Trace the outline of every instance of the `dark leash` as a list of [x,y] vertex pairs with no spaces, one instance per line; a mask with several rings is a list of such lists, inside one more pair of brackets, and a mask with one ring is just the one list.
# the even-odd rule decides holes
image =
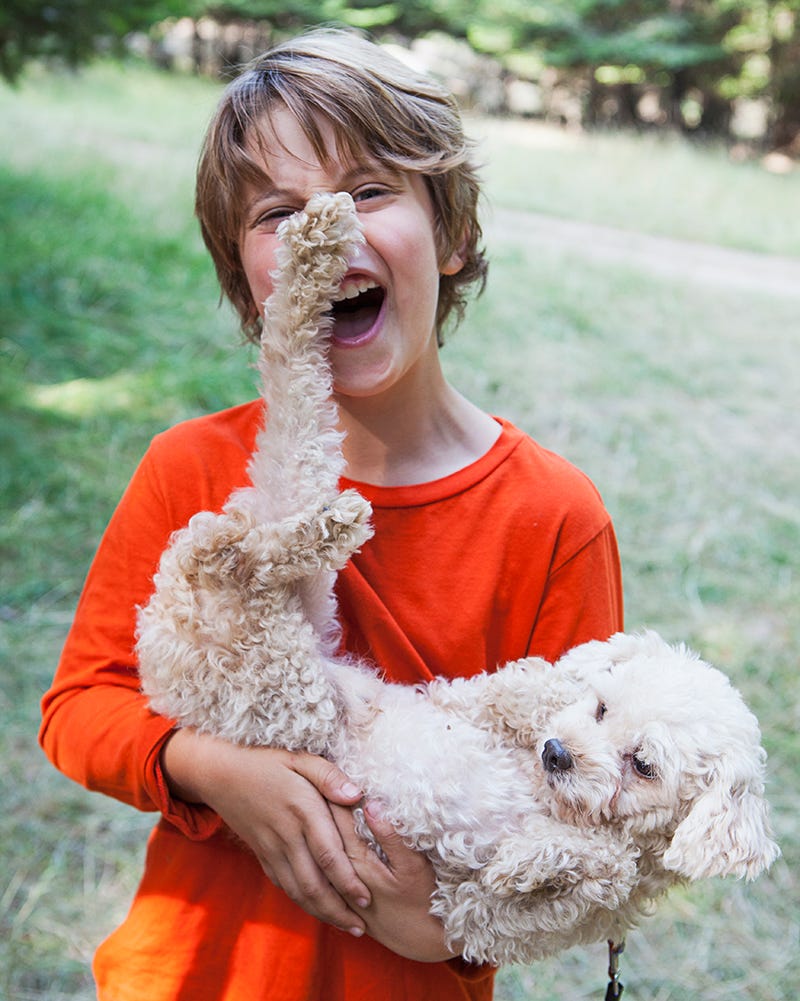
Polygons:
[[619,958],[625,947],[625,940],[623,939],[617,944],[612,940],[608,939],[609,957],[609,965],[608,970],[609,982],[606,990],[605,1001],[615,1001],[622,996],[624,988],[623,984],[619,980]]

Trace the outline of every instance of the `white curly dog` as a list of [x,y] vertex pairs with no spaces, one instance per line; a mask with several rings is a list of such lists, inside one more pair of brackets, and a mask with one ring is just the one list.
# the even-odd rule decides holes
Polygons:
[[655,898],[677,882],[716,875],[756,876],[777,857],[764,796],[765,756],[756,719],[722,673],[651,633],[584,644],[552,665],[534,657],[511,663],[491,674],[412,687],[387,683],[367,667],[336,656],[338,641],[333,583],[335,574],[371,533],[369,504],[356,492],[338,490],[343,461],[327,353],[331,311],[357,290],[348,287],[347,264],[362,237],[349,195],[315,195],[304,210],[282,223],[279,265],[266,313],[259,366],[268,415],[250,465],[252,487],[233,493],[221,513],[202,512],[172,538],[155,579],[155,593],[139,614],[138,646],[142,683],[153,710],[186,725],[238,742],[310,751],[328,757],[385,808],[385,814],[410,845],[428,854],[437,875],[430,908],[444,923],[448,944],[470,961],[529,962],[570,946],[621,935]]

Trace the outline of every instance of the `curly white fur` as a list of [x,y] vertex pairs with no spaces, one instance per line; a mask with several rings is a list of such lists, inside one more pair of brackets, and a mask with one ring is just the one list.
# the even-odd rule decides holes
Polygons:
[[410,687],[386,683],[372,671],[334,656],[337,635],[332,575],[369,536],[369,505],[354,491],[337,490],[343,466],[326,351],[328,313],[359,237],[351,199],[343,194],[317,197],[282,226],[284,246],[265,322],[260,368],[269,417],[250,466],[253,487],[233,494],[221,514],[201,513],[174,537],[160,564],[154,596],[140,613],[138,647],[143,687],[155,712],[237,742],[308,750],[329,757],[385,808],[386,815],[411,845],[429,855],[437,875],[431,910],[442,919],[449,944],[471,961],[529,962],[575,944],[619,935],[669,886],[681,880],[728,874],[753,878],[776,858],[763,792],[765,757],[756,720],[725,676],[682,648],[671,648],[653,633],[584,644],[553,666],[535,657],[509,664],[492,674]]

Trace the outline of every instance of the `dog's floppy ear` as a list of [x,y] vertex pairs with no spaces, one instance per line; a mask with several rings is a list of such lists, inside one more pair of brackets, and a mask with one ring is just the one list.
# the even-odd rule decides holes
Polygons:
[[691,880],[728,875],[753,879],[772,864],[780,853],[777,844],[772,840],[767,808],[760,782],[755,786],[743,783],[730,787],[712,786],[697,799],[688,815],[677,828],[669,848],[663,856],[663,867]]

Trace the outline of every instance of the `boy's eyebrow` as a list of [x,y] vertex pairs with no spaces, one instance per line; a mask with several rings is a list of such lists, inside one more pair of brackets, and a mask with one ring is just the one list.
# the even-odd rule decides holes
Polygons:
[[[357,183],[363,179],[379,174],[385,177],[396,178],[400,176],[401,171],[389,165],[376,162],[365,165],[359,165],[345,172],[338,180],[336,190],[343,190]],[[280,199],[291,199],[295,198],[295,192],[289,189],[271,186],[271,181],[265,174],[265,184],[245,205],[245,212],[263,200],[275,198]]]
[[401,171],[395,167],[391,165],[377,161],[372,161],[364,165],[360,165],[349,170],[342,179],[343,183],[351,184],[357,181],[377,174],[396,178],[401,175]]

